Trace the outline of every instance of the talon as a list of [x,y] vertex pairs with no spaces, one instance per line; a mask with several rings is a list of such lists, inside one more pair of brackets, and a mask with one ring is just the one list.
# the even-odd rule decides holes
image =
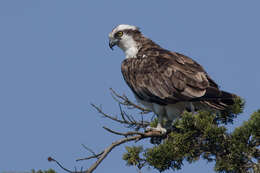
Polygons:
[[162,134],[166,134],[167,130],[165,128],[159,127],[153,128],[155,127],[147,127],[145,130],[145,132],[154,131],[158,131]]

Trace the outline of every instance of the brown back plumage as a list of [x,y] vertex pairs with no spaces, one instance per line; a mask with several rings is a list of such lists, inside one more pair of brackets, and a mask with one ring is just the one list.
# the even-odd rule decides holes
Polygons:
[[129,58],[124,60],[121,67],[122,73],[125,80],[131,89],[139,99],[163,105],[172,104],[182,101],[200,102],[209,106],[214,109],[223,110],[229,105],[234,104],[233,98],[235,97],[234,95],[224,91],[219,90],[218,86],[209,76],[205,71],[202,66],[190,58],[179,53],[171,52],[162,48],[149,39],[142,35],[139,30],[130,30],[126,32],[133,36],[134,40],[138,43],[138,48],[139,50],[135,58]]

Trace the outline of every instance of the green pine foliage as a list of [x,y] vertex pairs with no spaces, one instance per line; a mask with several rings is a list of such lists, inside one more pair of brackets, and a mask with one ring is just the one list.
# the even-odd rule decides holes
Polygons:
[[53,169],[49,169],[45,171],[40,170],[36,171],[34,169],[30,172],[33,173],[56,173]]
[[169,169],[176,170],[181,169],[184,161],[192,163],[202,158],[210,162],[215,162],[215,172],[239,173],[250,172],[260,173],[260,148],[260,110],[252,114],[249,120],[245,122],[241,126],[236,128],[233,132],[229,133],[224,125],[232,123],[234,118],[243,111],[244,105],[244,101],[241,99],[237,99],[235,104],[228,110],[219,114],[212,112],[201,111],[193,115],[192,113],[187,112],[183,113],[182,118],[178,119],[173,125],[174,129],[159,145],[155,145],[151,148],[144,148],[141,146],[126,147],[127,152],[123,155],[123,159],[127,162],[127,165],[137,166],[140,169],[145,166],[153,167],[154,168],[161,172]]
[[127,165],[134,165],[140,168],[141,168],[143,164],[143,160],[140,157],[139,153],[143,151],[143,147],[141,146],[134,146],[130,147],[126,147],[127,153],[123,155],[123,160],[126,160],[127,161]]

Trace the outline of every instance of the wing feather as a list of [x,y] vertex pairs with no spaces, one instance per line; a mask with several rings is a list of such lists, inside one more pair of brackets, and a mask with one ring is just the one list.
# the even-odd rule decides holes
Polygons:
[[[142,58],[141,57],[125,59],[122,64],[121,70],[124,78],[127,83],[132,90],[139,99],[160,104],[170,104],[175,103],[179,101],[187,101],[196,98],[201,97],[205,94],[206,90],[210,85],[211,79],[209,81],[207,74],[201,66],[193,60],[185,56],[178,53],[170,52],[166,50],[159,50],[153,49],[151,50],[146,50],[146,52],[149,56]],[[213,86],[218,86],[213,82]]]

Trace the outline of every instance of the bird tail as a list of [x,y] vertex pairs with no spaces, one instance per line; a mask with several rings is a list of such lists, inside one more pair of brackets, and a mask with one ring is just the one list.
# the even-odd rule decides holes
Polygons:
[[202,99],[201,101],[212,108],[219,110],[225,110],[230,106],[234,104],[235,104],[235,98],[239,97],[234,94],[224,91],[217,89],[219,88],[209,87],[206,92],[204,96],[200,98]]

